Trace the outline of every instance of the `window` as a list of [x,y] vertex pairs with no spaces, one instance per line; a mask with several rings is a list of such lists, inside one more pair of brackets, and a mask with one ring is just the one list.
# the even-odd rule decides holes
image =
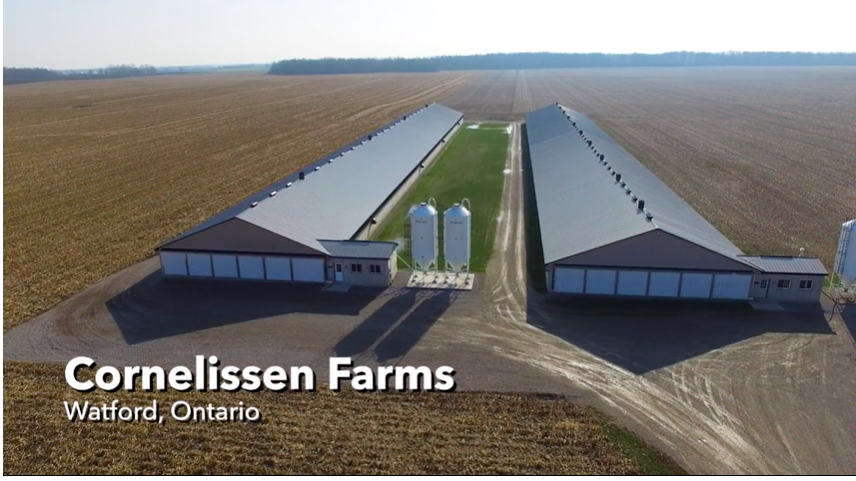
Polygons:
[[362,271],[362,266],[363,265],[354,263],[355,264],[351,264],[351,271],[354,272],[361,273]]
[[809,290],[813,288],[813,281],[811,280],[801,280],[799,284],[799,289],[804,290]]
[[370,264],[370,272],[379,274],[382,272],[381,269],[381,265],[376,264],[372,264],[371,266]]
[[777,285],[778,289],[790,289],[791,280],[787,279],[780,279]]
[[768,280],[766,279],[764,279],[760,281],[760,288],[762,289],[766,289],[768,285]]

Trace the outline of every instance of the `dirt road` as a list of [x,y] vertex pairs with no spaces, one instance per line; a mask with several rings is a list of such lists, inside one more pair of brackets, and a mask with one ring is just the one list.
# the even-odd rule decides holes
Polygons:
[[237,365],[311,365],[323,380],[329,356],[351,356],[360,364],[452,365],[461,390],[550,391],[579,397],[611,413],[694,473],[856,473],[856,348],[844,320],[856,327],[852,310],[843,317],[827,308],[764,314],[742,307],[631,304],[547,303],[531,286],[526,267],[526,238],[523,190],[526,168],[521,149],[520,124],[512,126],[507,176],[494,259],[471,293],[452,294],[401,289],[401,280],[387,290],[353,288],[348,294],[324,292],[315,286],[166,281],[157,273],[157,259],[151,259],[109,277],[44,314],[4,334],[5,359],[64,362],[81,353],[107,364],[189,364],[195,354],[217,355],[225,363]]

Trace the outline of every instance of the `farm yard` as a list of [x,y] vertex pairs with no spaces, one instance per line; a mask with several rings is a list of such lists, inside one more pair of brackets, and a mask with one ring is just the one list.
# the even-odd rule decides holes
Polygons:
[[487,72],[447,72],[435,74],[385,74],[307,77],[277,77],[254,74],[203,75],[21,85],[4,87],[4,187],[5,193],[4,326],[6,330],[101,278],[152,254],[155,246],[275,180],[396,115],[433,100],[464,112],[468,119],[521,119],[524,112],[557,101],[588,115],[744,251],[795,254],[801,246],[831,267],[839,224],[854,213],[856,182],[852,174],[856,155],[856,108],[856,68],[752,69],[661,69]]
[[[398,253],[405,261],[410,259],[409,245],[406,241],[407,213],[410,207],[431,198],[436,199],[438,212],[442,214],[445,210],[466,197],[471,201],[473,216],[470,272],[484,272],[492,253],[497,228],[504,177],[504,169],[510,136],[506,124],[481,124],[465,123],[441,155],[387,219],[376,235],[377,239],[397,241],[406,247]],[[443,244],[443,231],[439,230],[438,245]],[[443,266],[442,248],[438,265]],[[408,267],[400,262],[399,268]]]
[[[519,124],[515,124],[497,235],[483,290],[456,299],[400,294],[392,288],[379,296],[353,293],[324,304],[336,293],[280,288],[233,290],[214,283],[186,296],[159,279],[156,259],[149,259],[155,246],[288,173],[398,115],[435,100],[465,113],[467,121],[520,121],[526,111],[558,101],[589,116],[743,250],[794,254],[800,246],[830,267],[840,222],[856,213],[856,186],[852,174],[856,157],[856,68],[720,69],[697,68],[352,75],[311,77],[279,77],[240,73],[4,86],[5,181],[4,340],[6,378],[4,450],[11,455],[3,471],[68,471],[72,460],[88,459],[94,472],[162,471],[178,451],[187,453],[188,464],[170,466],[182,474],[210,460],[210,472],[231,472],[242,466],[266,472],[305,472],[312,462],[336,473],[345,460],[349,473],[438,472],[432,466],[454,463],[472,473],[533,473],[555,465],[563,472],[680,472],[631,434],[600,422],[596,411],[579,410],[582,404],[594,404],[694,473],[852,473],[854,383],[852,340],[841,318],[824,311],[755,314],[750,309],[681,311],[631,305],[595,310],[544,303],[528,289],[524,267]],[[452,396],[404,395],[301,394],[288,399],[268,393],[246,395],[274,420],[257,426],[123,425],[121,430],[66,423],[57,415],[69,394],[58,363],[81,351],[120,362],[181,362],[186,346],[200,346],[244,360],[317,362],[343,350],[379,362],[431,363],[439,359],[458,367],[463,391],[501,391],[507,394],[461,392]],[[140,436],[153,437],[167,448],[145,453],[127,447]],[[192,393],[193,402],[227,402],[221,393]],[[451,402],[463,414],[443,420],[424,413],[447,413]],[[228,458],[210,458],[220,446],[232,447]],[[563,396],[547,399],[526,393],[555,391]],[[262,441],[237,446],[250,431]],[[116,394],[123,399],[148,399],[145,394]],[[126,455],[112,464],[108,459],[119,449]],[[153,325],[169,335],[150,336]],[[419,430],[405,423],[417,415]],[[78,396],[100,401],[99,393]],[[138,336],[130,343],[122,329]]]
[[856,159],[856,89],[856,68],[722,69],[637,69],[386,74],[304,77],[285,77],[254,74],[203,75],[21,85],[4,87],[4,187],[5,193],[4,326],[6,330],[111,273],[153,254],[153,247],[291,171],[394,116],[435,100],[465,113],[468,119],[520,120],[526,111],[557,101],[588,115],[744,251],[795,254],[801,246],[831,267],[839,224],[854,214],[856,182],[852,173]]

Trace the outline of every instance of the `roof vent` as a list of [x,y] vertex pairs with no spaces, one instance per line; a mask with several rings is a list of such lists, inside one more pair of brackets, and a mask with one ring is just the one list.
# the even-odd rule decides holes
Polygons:
[[605,156],[604,154],[600,154],[600,159],[601,161],[605,161]]
[[616,181],[621,181],[621,174],[616,174]]
[[316,171],[320,170],[321,167],[319,166],[317,166],[313,169]]
[[289,182],[286,184],[286,188],[291,187],[293,184],[293,182]]
[[649,222],[652,221],[653,217],[654,216],[650,213],[646,213],[646,218]]
[[251,208],[255,208],[259,203],[260,202],[256,201],[251,204]]
[[272,197],[274,197],[277,193],[277,191],[275,190],[271,192],[270,192],[269,196]]
[[645,205],[645,201],[641,199],[640,198],[637,202],[637,208],[640,210],[644,210]]
[[371,135],[370,133],[367,138],[367,140],[371,141],[373,137],[372,133]]
[[631,198],[634,203],[637,201],[637,196],[634,194],[633,195],[632,193]]
[[631,194],[631,190],[630,188],[625,186],[625,190],[627,195],[630,195]]
[[300,171],[298,176],[299,180],[305,180],[305,173],[302,171]]
[[[622,187],[626,187],[626,182],[622,181],[620,181],[621,188]],[[621,176],[620,175],[618,176],[617,177],[617,178]]]
[[611,171],[611,176],[615,177],[617,175],[615,171]]

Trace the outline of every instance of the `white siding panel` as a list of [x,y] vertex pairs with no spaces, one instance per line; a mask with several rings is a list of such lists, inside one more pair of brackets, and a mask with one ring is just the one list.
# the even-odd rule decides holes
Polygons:
[[290,258],[286,257],[265,257],[264,263],[265,261],[266,278],[272,280],[284,280],[288,281],[292,280],[290,261]]
[[637,296],[645,296],[648,282],[648,271],[620,271],[618,275],[617,293],[620,295]]
[[245,279],[264,279],[264,270],[262,257],[254,256],[238,256],[238,260],[240,272],[240,278]]
[[748,299],[753,276],[748,274],[718,274],[714,276],[713,298],[724,299]]
[[586,279],[585,292],[589,294],[604,294],[611,295],[615,294],[616,271],[612,270],[588,269],[586,272]]
[[212,260],[214,277],[223,278],[238,278],[237,261],[236,256],[232,255],[216,254],[212,254]]
[[557,267],[554,270],[554,292],[577,293],[583,293],[583,288],[585,271],[582,269],[577,269]]
[[709,298],[712,280],[712,274],[688,273],[684,273],[682,277],[680,297],[685,298]]
[[172,252],[162,251],[160,254],[161,262],[165,275],[176,275],[187,276],[187,269],[185,253],[177,252]]
[[664,297],[677,297],[680,280],[680,274],[675,272],[651,272],[650,275],[648,296]]
[[292,259],[293,277],[294,281],[311,282],[324,282],[325,278],[324,271],[324,258],[316,258],[312,257],[300,258],[296,257]]
[[210,277],[213,275],[210,254],[194,253],[188,253],[187,258],[188,272],[190,276]]

